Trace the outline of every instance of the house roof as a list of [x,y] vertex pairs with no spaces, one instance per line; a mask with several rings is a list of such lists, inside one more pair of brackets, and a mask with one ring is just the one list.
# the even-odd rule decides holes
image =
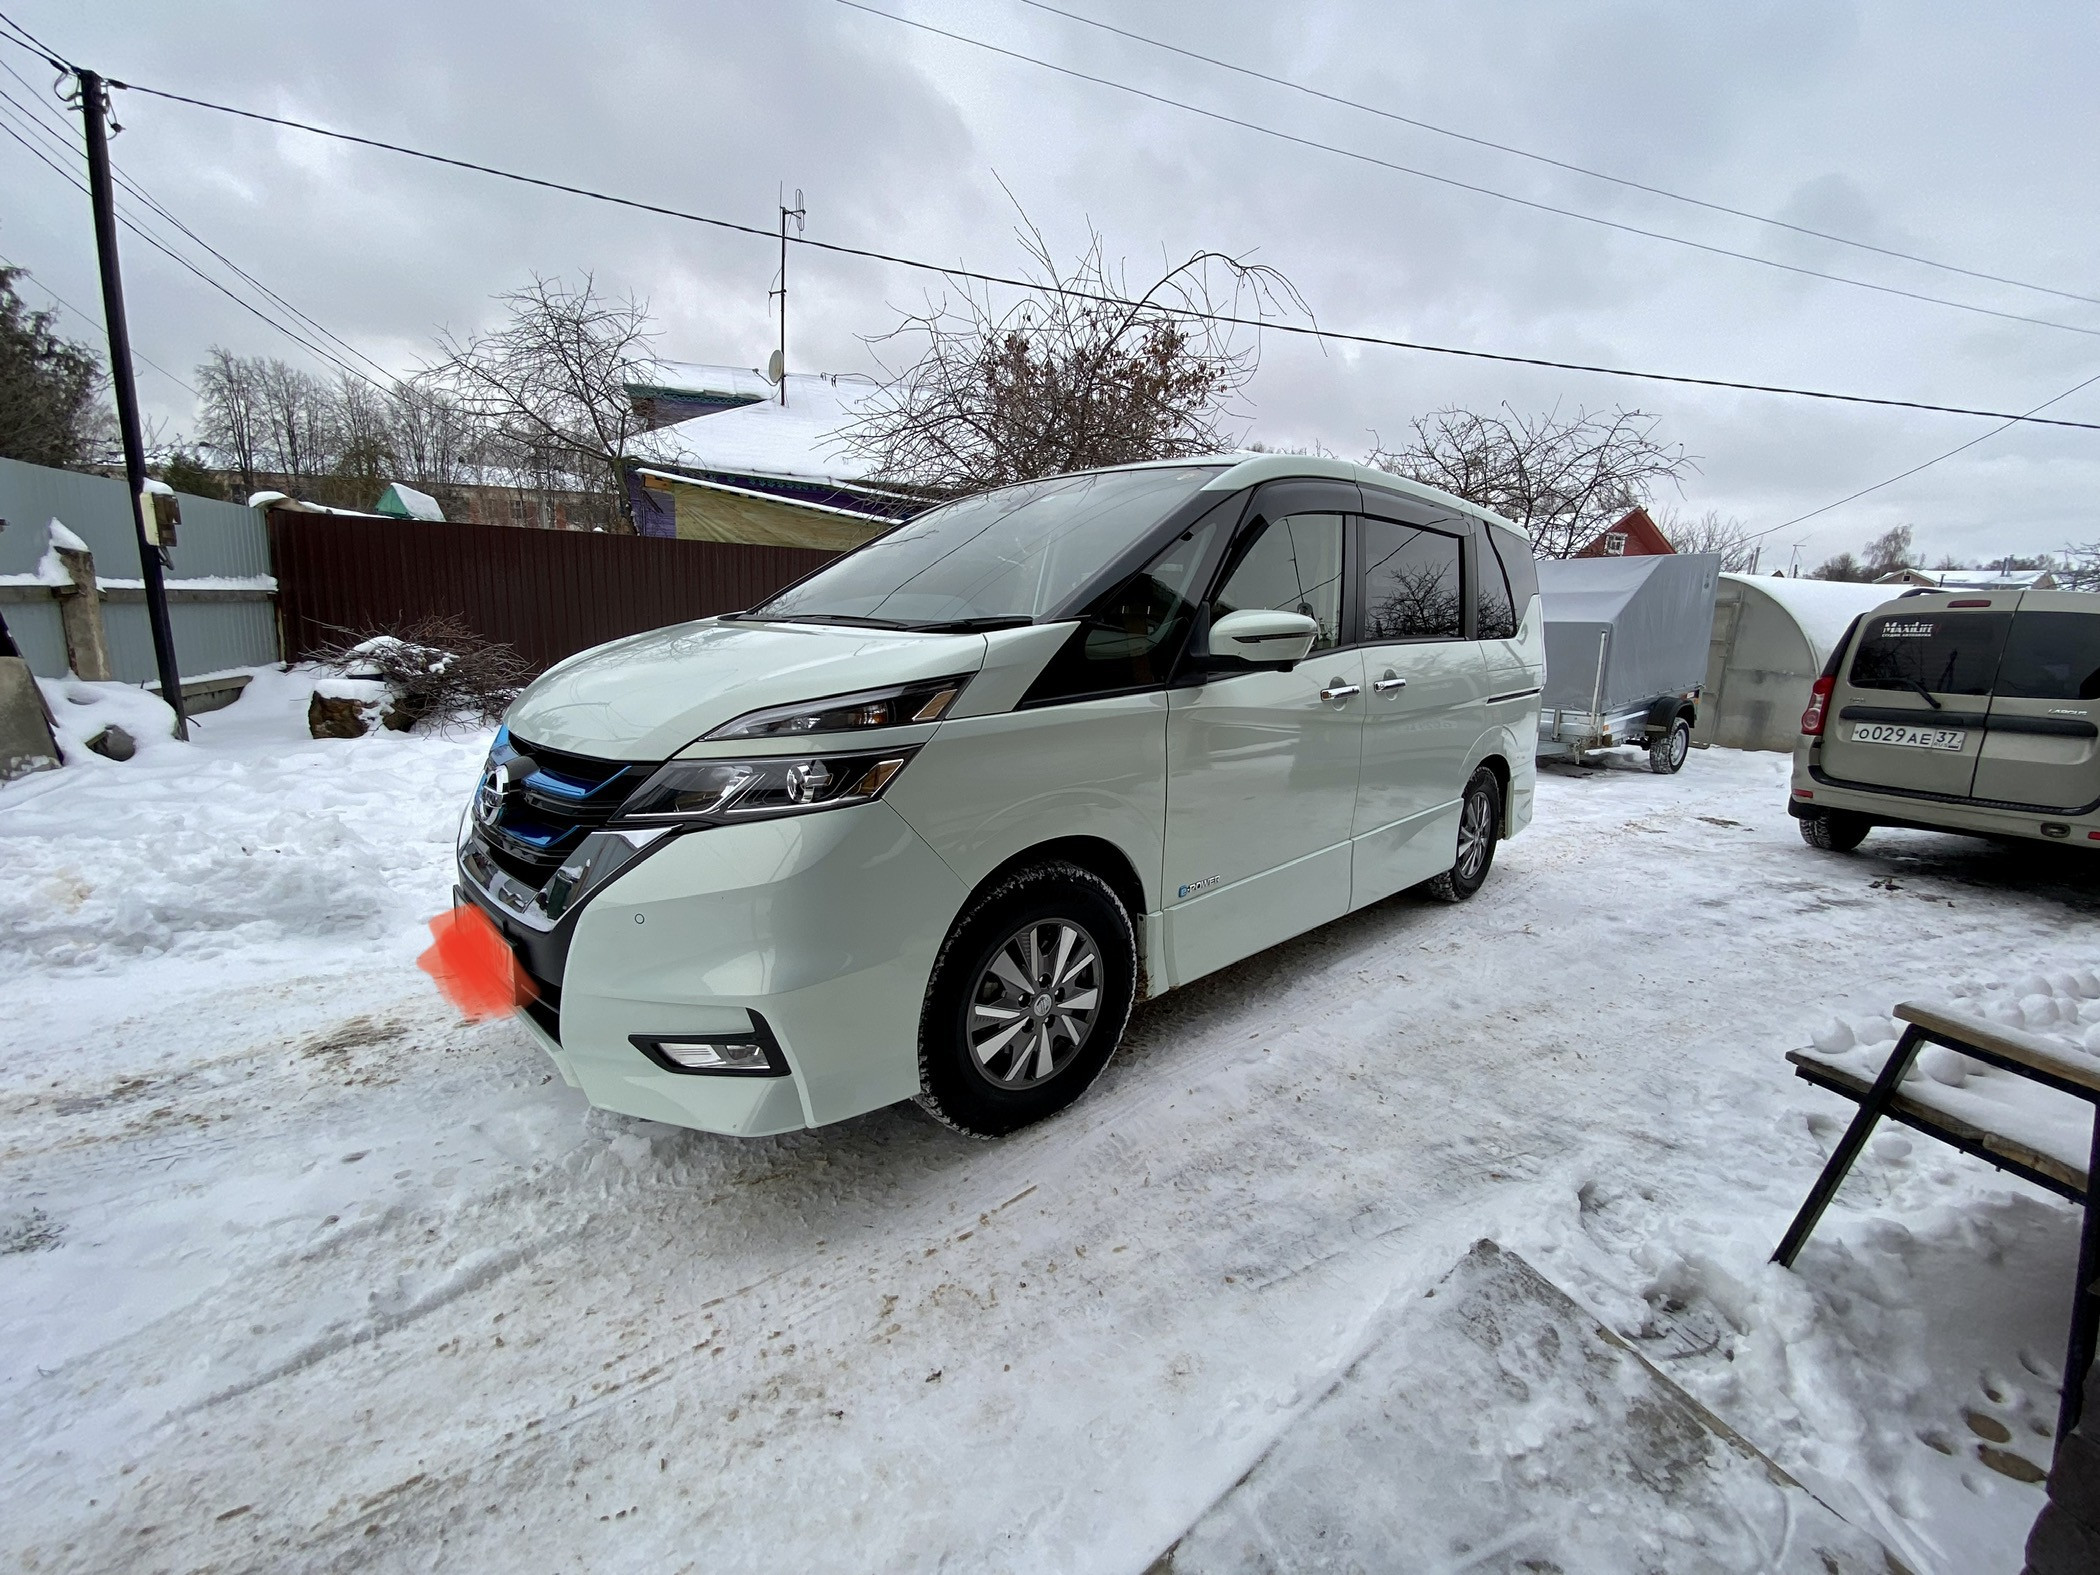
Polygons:
[[[1643,508],[1637,505],[1572,556],[1580,558],[1608,556],[1649,556],[1674,554],[1676,549]],[[1626,539],[1621,553],[1607,552],[1607,540],[1614,535],[1623,535]]]
[[[636,443],[633,457],[645,463],[732,474],[822,483],[862,484],[872,479],[869,461],[852,453],[842,434],[880,387],[873,379],[854,374],[787,374],[784,406],[776,388],[755,373],[744,373],[766,391],[763,399],[744,401],[661,428]],[[732,392],[731,380],[722,379],[723,393]]]

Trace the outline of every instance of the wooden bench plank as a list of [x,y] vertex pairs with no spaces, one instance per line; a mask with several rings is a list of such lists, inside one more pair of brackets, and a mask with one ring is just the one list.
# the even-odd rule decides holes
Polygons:
[[1893,1015],[1924,1030],[1928,1036],[1964,1041],[2044,1075],[2100,1096],[2100,1061],[2077,1056],[2036,1035],[1929,1005],[1908,1002],[1897,1005]]
[[[1892,1096],[1888,1113],[1936,1136],[1944,1137],[1958,1146],[1982,1151],[1985,1157],[2001,1157],[2024,1170],[2034,1172],[2081,1199],[2088,1190],[2087,1171],[2005,1135],[1977,1126],[1974,1122],[1934,1104],[1929,1088],[1909,1093],[1907,1085]],[[1806,1079],[1852,1100],[1863,1101],[1872,1088],[1872,1079],[1803,1051],[1789,1051],[1786,1057]]]

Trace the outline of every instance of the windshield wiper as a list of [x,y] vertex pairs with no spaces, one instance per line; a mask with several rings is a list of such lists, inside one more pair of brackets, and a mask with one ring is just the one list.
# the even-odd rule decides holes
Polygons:
[[952,633],[973,632],[1031,625],[1035,621],[1031,615],[1014,614],[1010,615],[988,615],[902,625],[914,632],[935,632]]
[[768,614],[761,612],[745,612],[729,616],[741,621],[835,625],[888,629],[906,629],[915,627],[895,620],[853,615],[809,613],[791,614]]
[[1936,711],[1944,709],[1943,705],[1922,681],[1912,678],[1896,676],[1895,682],[1912,688]]

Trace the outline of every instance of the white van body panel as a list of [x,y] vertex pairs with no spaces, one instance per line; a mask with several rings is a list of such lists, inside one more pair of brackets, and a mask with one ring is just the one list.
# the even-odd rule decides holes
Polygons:
[[[625,763],[637,783],[666,761],[900,752],[908,758],[877,799],[775,818],[664,829],[566,916],[531,913],[549,890],[496,879],[471,899],[501,925],[521,957],[557,928],[568,937],[539,976],[549,988],[530,1027],[565,1076],[600,1107],[712,1131],[751,1136],[837,1121],[920,1092],[919,1032],[934,966],[960,915],[1000,872],[1044,855],[1078,858],[1120,894],[1139,937],[1140,995],[1179,986],[1452,868],[1463,787],[1484,763],[1505,783],[1504,836],[1531,820],[1544,624],[1534,597],[1512,639],[1361,643],[1319,649],[1291,669],[1176,671],[1118,693],[1065,695],[1053,665],[1078,650],[1073,619],[954,633],[726,618],[702,620],[616,642],[558,664],[517,699],[506,724],[532,774],[508,786],[493,768],[482,788],[504,806],[511,786],[548,793]],[[967,682],[940,720],[860,731],[722,739],[706,735],[751,711],[951,676]],[[1324,479],[1378,486],[1481,521],[1483,512],[1441,493],[1339,461],[1265,455],[1223,467],[1201,492],[1240,492],[1267,480]],[[771,1036],[786,1075],[692,1075],[652,1060],[642,1041],[712,1034]],[[596,824],[626,799],[619,786]]]

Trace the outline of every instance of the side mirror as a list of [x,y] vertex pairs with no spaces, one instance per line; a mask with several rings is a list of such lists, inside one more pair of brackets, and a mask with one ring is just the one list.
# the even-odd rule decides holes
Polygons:
[[1241,609],[1212,621],[1208,633],[1209,664],[1213,669],[1229,671],[1236,667],[1289,669],[1307,657],[1321,630],[1317,620],[1304,614],[1270,609]]

